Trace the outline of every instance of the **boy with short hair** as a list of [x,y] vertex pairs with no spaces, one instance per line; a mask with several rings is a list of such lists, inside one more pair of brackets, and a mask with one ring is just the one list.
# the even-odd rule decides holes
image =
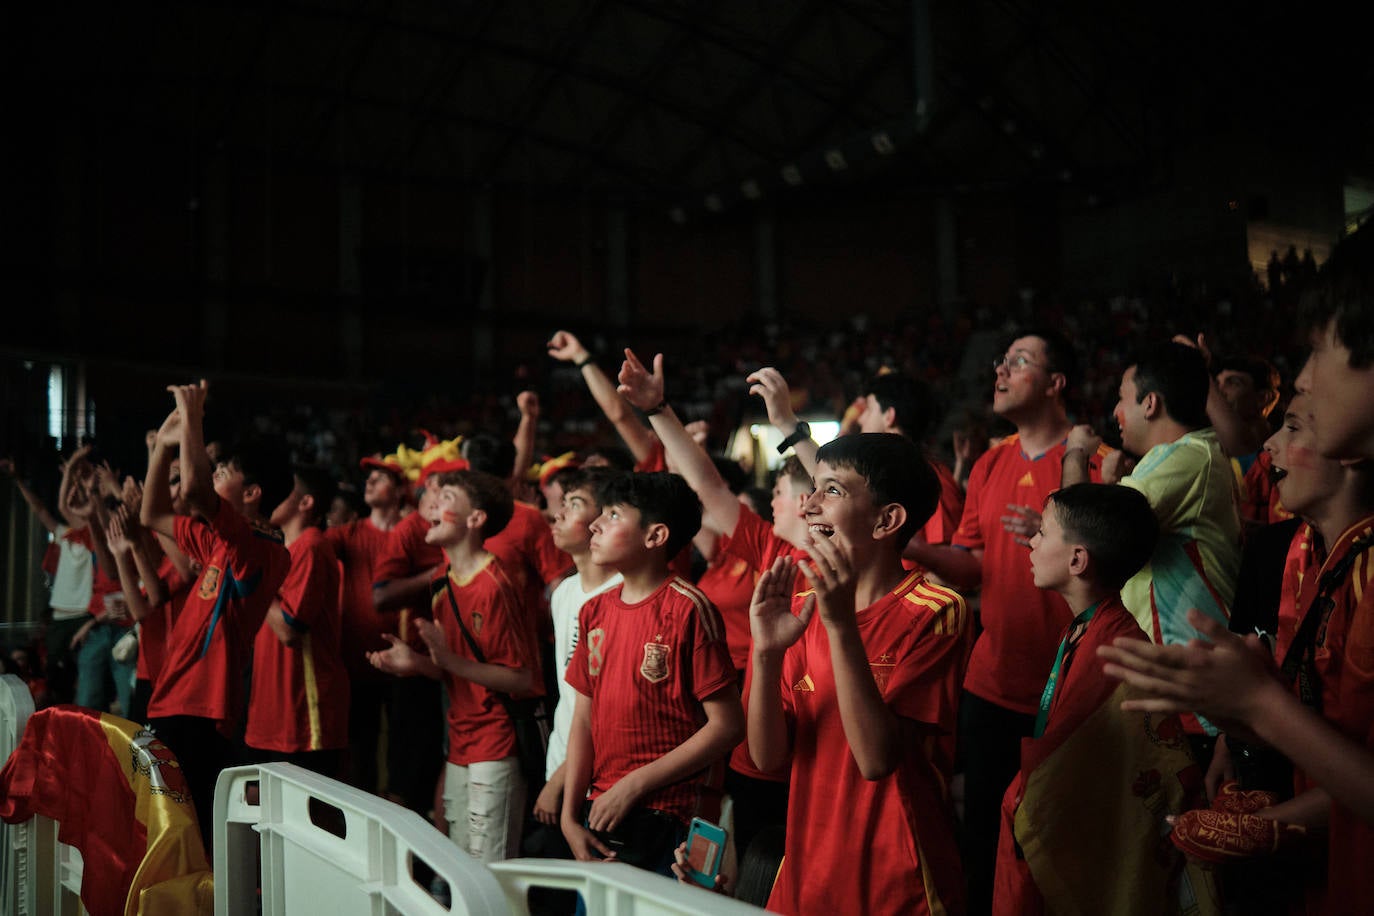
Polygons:
[[951,810],[945,791],[948,762],[937,760],[940,738],[954,732],[970,629],[963,599],[902,568],[902,548],[936,508],[940,484],[915,444],[904,437],[885,433],[860,433],[833,440],[817,452],[816,488],[803,507],[812,541],[801,567],[812,589],[794,596],[795,561],[782,558],[760,578],[751,610],[754,676],[749,702],[749,749],[758,767],[770,771],[793,753],[785,858],[767,905],[776,912],[963,913],[963,881]]
[[534,818],[542,824],[557,828],[561,815],[563,791],[566,779],[567,744],[577,695],[575,690],[563,677],[581,640],[579,618],[582,607],[592,598],[620,585],[623,580],[618,572],[595,562],[590,555],[591,526],[601,514],[600,488],[620,473],[607,468],[566,468],[558,472],[561,503],[554,516],[552,535],[555,544],[571,556],[576,566],[576,572],[562,581],[550,596],[554,637],[554,659],[559,691],[547,753],[545,784],[533,806]]
[[700,529],[701,505],[686,482],[673,474],[633,473],[610,481],[601,492],[602,513],[591,526],[590,557],[594,562],[621,572],[624,584],[587,602],[579,622],[583,633],[565,677],[577,694],[569,738],[561,826],[577,859],[614,858],[669,876],[675,847],[683,841],[693,816],[717,819],[725,756],[744,734],[743,713],[719,614],[693,585],[670,574],[669,561]]
[[339,564],[322,531],[337,488],[330,476],[320,468],[300,467],[295,470],[293,492],[273,511],[270,522],[282,530],[291,560],[290,570],[255,637],[251,690],[245,743],[260,760],[291,762],[335,779],[343,750],[348,744],[349,679],[340,653],[341,623]]
[[1184,864],[1179,854],[1162,855],[1159,841],[1165,818],[1199,802],[1201,775],[1181,740],[1181,726],[1176,717],[1146,717],[1144,722],[1119,712],[1123,687],[1103,674],[1094,657],[1095,648],[1121,637],[1140,639],[1146,636],[1120,599],[1121,586],[1150,559],[1160,531],[1148,500],[1135,489],[1083,482],[1051,494],[1042,513],[1040,530],[1031,539],[1030,565],[1036,586],[1062,595],[1075,617],[1064,632],[1041,699],[1033,736],[1023,744],[1021,770],[1004,794],[993,913],[1018,916],[1048,911],[1154,915],[1181,911],[1181,892],[1196,899],[1202,913],[1216,908],[1215,887],[1199,872],[1180,876]]
[[477,471],[456,471],[439,474],[437,512],[425,542],[443,549],[447,563],[432,582],[433,621],[418,618],[416,626],[429,651],[425,656],[392,634],[384,634],[391,647],[368,655],[373,666],[399,676],[420,675],[444,682],[449,698],[449,753],[443,793],[450,838],[467,852],[485,863],[518,854],[526,789],[517,752],[515,728],[500,695],[519,698],[543,695],[534,642],[521,624],[514,589],[496,557],[482,548],[484,541],[501,531],[511,519],[514,499],[503,481]]

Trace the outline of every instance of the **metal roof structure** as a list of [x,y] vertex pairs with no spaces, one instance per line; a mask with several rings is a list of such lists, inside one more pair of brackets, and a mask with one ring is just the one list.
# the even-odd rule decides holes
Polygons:
[[54,118],[78,118],[93,156],[103,143],[183,143],[190,173],[218,149],[295,167],[477,186],[513,186],[594,194],[686,212],[724,208],[798,187],[869,179],[934,192],[1048,183],[1111,191],[1151,181],[1168,168],[1168,149],[1177,133],[1232,122],[1277,132],[1342,122],[1344,154],[1369,161],[1371,58],[1357,30],[1320,10],[1267,3],[1218,10],[1209,5],[1037,3],[1026,0],[794,0],[639,0],[399,2],[388,0],[292,0],[246,4],[190,0],[174,4],[37,5],[11,12],[23,102],[40,130]]

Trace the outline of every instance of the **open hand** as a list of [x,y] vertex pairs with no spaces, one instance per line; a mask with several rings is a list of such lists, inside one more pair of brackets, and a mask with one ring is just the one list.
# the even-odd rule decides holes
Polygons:
[[418,663],[419,656],[410,646],[393,634],[386,633],[381,636],[388,644],[388,649],[369,652],[365,655],[371,665],[381,671],[398,676],[412,676],[418,674],[420,670]]
[[645,411],[653,409],[664,401],[664,388],[663,357],[661,353],[654,356],[652,373],[648,370],[630,349],[626,347],[624,362],[618,376],[619,385],[617,390],[628,402],[637,408]]
[[755,652],[782,652],[795,643],[804,632],[816,607],[816,595],[807,596],[798,614],[794,615],[791,610],[797,569],[796,561],[789,557],[779,557],[771,567],[763,572],[756,585],[750,608],[750,626]]
[[1007,504],[1008,514],[1002,516],[1001,520],[1004,530],[1012,534],[1014,541],[1019,545],[1029,547],[1030,541],[1040,529],[1042,521],[1042,514],[1028,505]]
[[764,367],[746,377],[746,382],[750,384],[749,393],[763,398],[770,424],[788,434],[794,429],[797,423],[797,418],[792,406],[789,386],[781,373],[774,367]]

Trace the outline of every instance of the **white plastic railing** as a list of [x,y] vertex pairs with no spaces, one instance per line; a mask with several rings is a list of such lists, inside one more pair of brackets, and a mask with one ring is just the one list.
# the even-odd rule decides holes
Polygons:
[[[760,913],[758,908],[619,863],[590,864],[563,860],[523,859],[485,865],[466,854],[415,813],[380,798],[289,764],[270,764],[225,770],[218,781],[215,802],[215,916],[283,916],[288,913],[317,912],[335,916],[355,914],[403,914],[417,916],[509,914],[528,916],[527,894],[532,887],[570,889],[582,894],[590,914],[614,916],[684,916],[706,913],[735,916]],[[452,903],[444,906],[411,877],[410,861],[416,858],[426,863],[449,887]]]
[[[0,912],[7,916],[73,916],[84,912],[79,897],[82,878],[82,860],[79,850],[57,841],[58,824],[49,818],[37,815],[24,823],[12,825],[0,823],[0,874],[3,878],[3,892],[0,896]],[[6,761],[18,746],[34,707],[27,685],[15,675],[2,675],[0,679],[0,760]]]
[[518,859],[490,864],[490,868],[506,891],[511,913],[527,916],[526,900],[529,889],[535,887],[577,890],[586,902],[588,913],[597,916],[693,916],[708,913],[712,916],[757,916],[763,911],[752,905],[621,863],[586,863],[567,860],[541,859]]
[[[458,848],[415,813],[380,798],[289,764],[271,764],[223,770],[218,780],[215,801],[215,916],[280,916],[304,912],[341,916],[352,914],[406,914],[410,916],[494,916],[511,912],[501,886],[488,868]],[[423,860],[449,887],[453,903],[445,907],[411,877],[411,858]],[[259,861],[261,865],[261,908],[258,904]]]

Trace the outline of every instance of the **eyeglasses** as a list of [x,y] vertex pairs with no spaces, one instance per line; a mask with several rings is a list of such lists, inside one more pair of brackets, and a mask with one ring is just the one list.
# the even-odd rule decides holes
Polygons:
[[1005,367],[1009,372],[1023,370],[1030,367],[1044,368],[1041,364],[1034,362],[1024,354],[1019,353],[1014,356],[1004,356],[994,359],[992,366],[995,373]]

